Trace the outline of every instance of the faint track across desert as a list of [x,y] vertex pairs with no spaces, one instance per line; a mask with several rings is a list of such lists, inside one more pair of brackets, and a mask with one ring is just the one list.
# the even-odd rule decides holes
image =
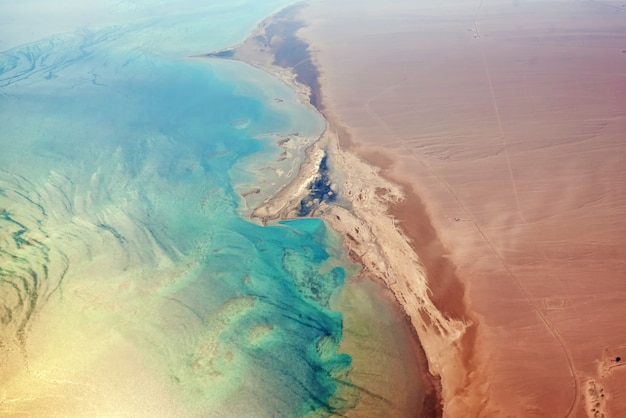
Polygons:
[[[489,246],[492,252],[498,259],[506,271],[508,275],[527,299],[529,304],[558,343],[563,351],[567,361],[568,367],[574,383],[574,394],[573,399],[564,417],[571,417],[579,402],[579,378],[574,365],[573,355],[557,328],[537,303],[535,299],[530,292],[521,282],[511,270],[507,263],[499,254],[485,235],[480,227],[475,224],[477,229],[485,241]],[[510,158],[508,147],[497,100],[495,94],[493,83],[488,61],[485,54],[482,42],[478,23],[480,13],[485,0],[481,0],[474,17],[474,29],[479,42],[479,48],[483,64],[496,119],[503,147],[511,183],[516,201],[517,211],[524,224],[528,224],[521,207],[519,196]],[[544,259],[548,259],[540,244],[537,246],[543,254]]]
[[[430,175],[446,188],[462,210],[470,219],[475,228],[515,285],[525,297],[530,307],[538,317],[563,351],[569,372],[572,377],[574,390],[573,398],[564,416],[571,417],[576,409],[580,401],[580,381],[574,366],[573,356],[565,341],[555,326],[529,291],[515,275],[505,260],[498,252],[479,224],[475,220],[473,215],[464,204],[452,186],[443,178],[407,144],[405,140],[401,139],[390,125],[372,107],[372,102],[404,84],[412,77],[407,76],[401,80],[386,87],[370,97],[363,106],[372,117],[381,126],[395,139],[394,143],[405,149],[407,153],[425,168]],[[498,104],[488,63],[481,40],[482,36],[479,27],[479,17],[485,0],[481,0],[474,15],[473,24],[475,36],[480,44],[478,45],[492,102],[507,165],[518,214],[524,224],[528,224],[521,208],[520,200],[509,153]],[[534,240],[544,259],[548,260],[543,248],[535,238]]]

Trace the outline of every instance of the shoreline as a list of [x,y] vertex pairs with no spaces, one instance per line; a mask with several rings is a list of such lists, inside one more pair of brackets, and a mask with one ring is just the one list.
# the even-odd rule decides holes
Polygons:
[[[296,91],[304,103],[310,105],[324,117],[327,126],[320,138],[306,149],[305,158],[296,177],[252,212],[250,216],[265,224],[270,221],[300,217],[297,206],[309,193],[308,187],[319,175],[320,164],[327,156],[333,179],[340,181],[333,184],[339,195],[348,199],[347,205],[318,201],[308,216],[320,217],[344,237],[344,245],[350,258],[364,267],[360,277],[380,282],[389,289],[419,340],[419,350],[416,354],[423,366],[422,376],[426,389],[421,416],[442,416],[444,407],[453,402],[453,397],[462,391],[467,378],[468,358],[473,342],[474,326],[465,308],[463,287],[431,222],[420,198],[407,184],[392,178],[386,169],[384,158],[369,152],[353,141],[344,127],[340,126],[322,105],[322,88],[319,83],[319,73],[308,50],[308,44],[296,34],[304,24],[297,16],[304,4],[299,3],[288,7],[263,21],[244,42],[232,48],[199,56],[243,61],[273,75]],[[436,289],[429,278],[443,272],[447,282]],[[408,204],[414,209],[410,218],[419,218],[416,229],[408,217],[402,215]],[[298,60],[288,60],[281,48],[293,50],[295,46]],[[425,239],[420,239],[420,233],[427,231]]]
[[[624,210],[626,106],[626,85],[623,78],[623,12],[589,3],[542,2],[519,6],[511,3],[465,4],[453,7],[393,1],[388,3],[313,1],[299,15],[307,23],[298,34],[310,44],[320,75],[327,118],[335,117],[346,133],[338,132],[342,147],[381,168],[379,174],[399,185],[406,184],[405,199],[412,199],[414,190],[423,203],[443,248],[417,247],[418,239],[411,242],[425,265],[438,252],[455,266],[455,274],[465,285],[463,301],[474,324],[465,330],[459,354],[466,373],[442,378],[445,416],[626,416],[626,403],[621,390],[626,383],[624,325],[613,320],[623,311],[626,221]],[[425,224],[417,199],[403,207],[391,204],[390,214],[412,222],[398,224],[409,238],[421,238]],[[462,307],[453,297],[437,297],[446,281],[428,271],[427,280],[436,308]]]

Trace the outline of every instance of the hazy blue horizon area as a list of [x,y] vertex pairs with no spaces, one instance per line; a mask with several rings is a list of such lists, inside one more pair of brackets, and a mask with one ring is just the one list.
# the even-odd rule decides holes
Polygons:
[[[115,19],[66,33],[9,48],[0,54],[0,318],[2,322],[0,364],[4,372],[0,410],[9,415],[24,411],[87,416],[98,414],[192,416],[299,416],[314,412],[323,415],[351,406],[348,396],[336,396],[338,388],[349,386],[350,355],[337,353],[342,337],[342,315],[329,307],[330,296],[343,284],[348,266],[338,237],[318,219],[295,220],[264,228],[243,219],[239,190],[260,183],[270,189],[289,179],[271,169],[280,151],[276,139],[297,132],[300,141],[318,137],[325,125],[321,117],[299,103],[295,93],[270,76],[241,63],[188,57],[239,43],[255,24],[290,1],[240,1],[202,7],[173,2],[156,2],[154,7],[122,13],[119,8],[131,2],[117,2]],[[28,21],[10,26],[28,31]]]

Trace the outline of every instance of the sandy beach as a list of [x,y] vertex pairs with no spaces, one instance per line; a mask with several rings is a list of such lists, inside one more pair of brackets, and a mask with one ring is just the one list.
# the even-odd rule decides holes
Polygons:
[[[626,217],[626,146],[623,139],[626,128],[625,33],[626,11],[616,3],[522,2],[461,2],[453,7],[421,6],[401,1],[338,4],[323,0],[290,9],[278,18],[293,22],[286,32],[274,32],[261,43],[246,42],[238,48],[234,57],[274,73],[324,114],[329,124],[324,136],[309,149],[298,178],[253,213],[264,221],[297,216],[298,203],[307,193],[306,186],[317,177],[321,159],[327,155],[338,193],[349,201],[329,205],[322,202],[314,212],[343,235],[351,257],[364,265],[363,276],[384,282],[408,315],[429,363],[423,377],[430,390],[431,408],[423,409],[424,416],[624,416],[626,400],[621,389],[626,383],[626,326],[619,319],[626,296]],[[274,62],[275,49],[296,34],[311,55],[300,55],[298,61]],[[297,66],[314,64],[298,75]],[[260,25],[263,32],[271,19]]]

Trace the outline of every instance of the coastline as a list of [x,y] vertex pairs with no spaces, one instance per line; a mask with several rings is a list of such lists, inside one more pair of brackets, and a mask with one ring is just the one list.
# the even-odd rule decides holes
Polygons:
[[[297,16],[304,4],[300,3],[288,7],[260,23],[256,30],[241,44],[229,49],[204,55],[209,57],[240,60],[271,74],[296,91],[303,101],[318,111],[326,120],[326,129],[320,138],[308,147],[299,172],[294,179],[252,211],[250,216],[265,224],[272,221],[300,217],[300,204],[310,193],[309,186],[320,176],[320,164],[328,164],[333,182],[331,189],[346,200],[336,203],[318,199],[308,215],[323,218],[331,228],[342,234],[349,257],[364,267],[359,277],[379,282],[390,291],[419,339],[416,354],[423,366],[422,376],[425,386],[425,395],[420,416],[442,416],[444,406],[449,407],[455,395],[461,392],[466,381],[473,336],[473,323],[466,311],[463,299],[464,289],[455,274],[455,267],[446,259],[447,251],[439,240],[421,200],[409,185],[393,178],[387,171],[385,157],[368,151],[354,142],[347,132],[322,103],[323,89],[319,82],[319,73],[308,51],[308,44],[296,34],[304,24]],[[428,278],[443,274],[445,281],[443,286],[435,287]],[[283,48],[292,52],[297,59],[289,59]],[[411,209],[410,217],[406,211],[408,205]]]
[[[463,304],[436,297],[441,277],[428,276],[436,307],[466,306],[472,321],[460,343],[466,381],[444,401],[444,416],[624,416],[626,403],[621,390],[626,382],[624,324],[613,321],[623,309],[626,221],[624,209],[626,111],[624,105],[626,86],[623,79],[623,10],[586,3],[465,3],[454,7],[397,1],[387,3],[321,0],[309,3],[299,16],[307,23],[299,33],[311,45],[323,88],[327,119],[335,117],[342,147],[381,168],[379,174],[405,187],[405,203],[417,192],[441,244],[439,250],[465,286]],[[418,199],[404,207],[411,220],[421,221]],[[422,225],[400,224],[409,238],[418,237]],[[417,251],[424,265],[430,258],[430,246]],[[443,392],[455,381],[443,378]],[[390,205],[391,214],[401,206]]]

